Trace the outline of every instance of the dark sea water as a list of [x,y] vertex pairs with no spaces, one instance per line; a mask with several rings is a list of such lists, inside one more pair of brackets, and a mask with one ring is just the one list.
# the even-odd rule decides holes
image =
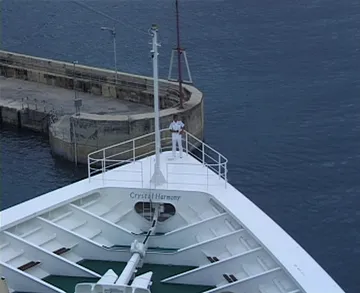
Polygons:
[[[303,0],[299,1],[237,0],[211,1],[181,0],[183,45],[187,50],[195,85],[205,93],[206,129],[206,140],[230,159],[229,174],[230,181],[276,221],[318,261],[347,293],[360,293],[360,176],[360,0]],[[4,0],[2,4],[2,44],[4,49],[33,55],[98,66],[113,67],[111,38],[99,27],[115,25],[112,21],[83,8],[71,1],[59,0],[46,1]],[[74,181],[86,175],[85,170],[52,158],[46,139],[34,134],[1,129],[0,133],[1,145],[2,209]],[[154,22],[160,25],[160,75],[166,78],[171,48],[175,43],[174,0],[138,0],[87,0],[87,4],[123,22],[116,24],[118,48],[118,68],[122,71],[151,75],[149,36],[138,29],[147,30]]]

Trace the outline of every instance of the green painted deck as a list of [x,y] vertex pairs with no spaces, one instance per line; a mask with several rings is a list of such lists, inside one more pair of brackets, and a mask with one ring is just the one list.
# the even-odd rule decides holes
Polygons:
[[[193,269],[193,267],[175,266],[169,266],[149,264],[144,264],[142,268],[138,270],[137,276],[148,271],[153,271],[153,274],[151,290],[152,293],[198,293],[214,288],[213,287],[201,286],[186,285],[164,284],[160,282],[163,279],[175,274],[181,273]],[[74,293],[74,290],[77,283],[84,282],[97,282],[99,279],[88,278],[62,277],[58,276],[50,276],[44,280],[62,289],[68,293]],[[114,270],[119,276],[127,263],[123,262],[115,262],[93,261],[84,261],[79,264],[96,272],[102,275],[110,268]]]

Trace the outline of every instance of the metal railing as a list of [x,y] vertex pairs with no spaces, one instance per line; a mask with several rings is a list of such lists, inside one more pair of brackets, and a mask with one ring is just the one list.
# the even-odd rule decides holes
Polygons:
[[[211,186],[213,182],[217,185],[223,184],[226,189],[227,181],[227,165],[228,161],[226,157],[190,133],[186,131],[182,141],[185,154],[190,155],[197,159],[200,163],[189,163],[185,161],[166,162],[166,172],[164,175],[169,184],[190,184]],[[140,159],[155,154],[155,132],[141,136],[107,147],[91,153],[88,156],[88,177],[90,182],[94,175],[103,174],[110,170],[118,172],[124,172],[133,173],[131,182],[141,182],[143,187],[144,172],[153,172],[153,163],[150,164],[150,170],[144,170],[143,163]],[[172,150],[171,132],[167,129],[160,130],[161,140],[161,151]],[[172,182],[168,181],[170,175],[185,175],[198,176],[202,178],[206,177],[205,180],[197,180],[197,183],[189,182],[184,182],[183,179]],[[187,168],[176,168],[176,172],[171,171],[170,165],[196,166],[201,167],[205,165],[206,169],[201,169],[201,172],[189,173],[181,172]],[[138,164],[137,168],[134,166],[129,170],[128,168],[124,169],[120,168],[113,170],[117,167],[128,163]],[[114,180],[119,181],[129,181],[119,174]],[[96,178],[102,180],[112,180],[107,177],[102,176]]]

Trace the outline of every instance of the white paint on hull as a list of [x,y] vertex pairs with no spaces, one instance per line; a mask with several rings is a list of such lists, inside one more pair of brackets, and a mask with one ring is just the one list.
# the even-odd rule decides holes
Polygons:
[[[161,157],[161,169],[167,181],[164,185],[155,187],[150,181],[154,164],[154,156],[149,157],[123,166],[43,195],[8,209],[1,212],[1,231],[10,231],[17,228],[23,222],[29,223],[29,230],[34,217],[38,217],[35,221],[43,223],[43,232],[56,234],[54,239],[74,244],[71,250],[82,259],[94,255],[99,259],[108,259],[117,254],[120,259],[128,257],[129,253],[125,247],[123,252],[116,252],[103,249],[102,245],[119,244],[125,245],[137,236],[131,233],[139,233],[148,229],[148,222],[134,211],[133,206],[137,201],[157,201],[173,203],[179,213],[157,227],[166,234],[148,242],[158,247],[161,243],[165,247],[179,249],[171,253],[148,251],[146,260],[161,263],[181,263],[179,255],[190,257],[195,254],[200,255],[192,260],[199,267],[183,274],[173,276],[163,281],[183,282],[192,284],[205,282],[217,286],[209,292],[233,292],[251,290],[256,292],[287,293],[293,292],[314,293],[324,292],[345,293],[336,283],[316,262],[310,255],[270,218],[240,192],[190,155],[186,155],[183,159],[169,160],[171,152],[162,152]],[[58,222],[50,217],[51,212],[59,207],[54,217],[64,217]],[[229,283],[223,275],[233,275],[237,279]],[[34,241],[46,236],[34,233]],[[219,259],[214,262],[206,261],[209,256]],[[134,176],[133,168],[141,173]],[[246,258],[248,265],[240,265]],[[222,239],[227,239],[230,243],[225,243]],[[186,233],[193,236],[187,238]]]

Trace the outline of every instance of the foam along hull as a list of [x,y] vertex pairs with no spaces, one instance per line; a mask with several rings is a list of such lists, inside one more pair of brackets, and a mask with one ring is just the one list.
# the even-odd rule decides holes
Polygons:
[[[130,258],[129,246],[134,239],[143,237],[142,232],[150,228],[147,217],[149,201],[166,203],[174,208],[164,212],[164,220],[157,225],[157,236],[150,239],[145,262],[158,264],[193,265],[195,269],[164,279],[164,283],[195,284],[213,286],[212,292],[311,293],[327,292],[345,293],[318,264],[284,231],[241,193],[189,154],[180,160],[170,160],[171,153],[164,151],[161,155],[161,169],[165,175],[167,183],[154,189],[150,181],[151,172],[143,170],[153,170],[154,156],[148,157],[62,188],[8,209],[1,212],[2,224],[0,234],[1,267],[12,289],[25,292],[30,289],[36,292],[63,292],[45,283],[42,279],[49,275],[79,276],[101,278],[98,274],[76,264],[83,259],[126,261]],[[141,180],[133,175],[140,170]]]

